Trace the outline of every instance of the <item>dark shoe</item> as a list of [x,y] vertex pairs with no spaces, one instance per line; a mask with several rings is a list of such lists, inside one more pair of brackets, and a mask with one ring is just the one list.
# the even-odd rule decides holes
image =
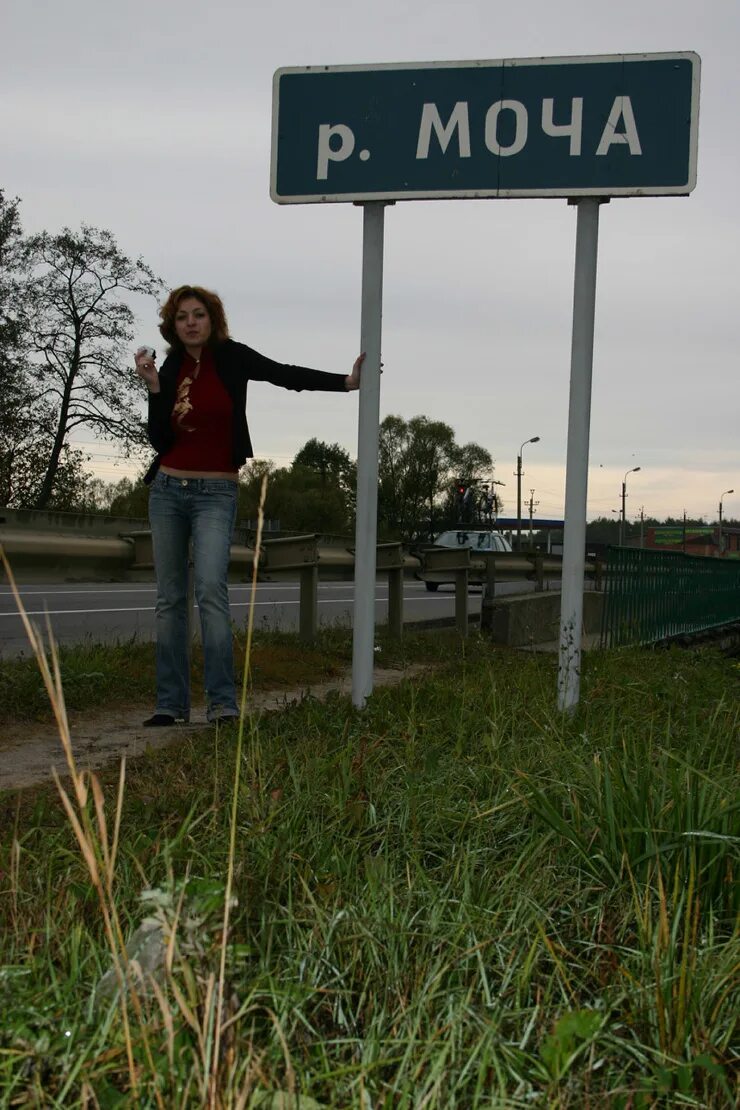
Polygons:
[[173,726],[179,724],[187,723],[184,717],[178,718],[170,714],[157,712],[143,722],[143,727],[164,727]]
[[208,723],[223,727],[234,724],[238,724],[239,720],[239,717],[234,715],[222,715],[215,718]]

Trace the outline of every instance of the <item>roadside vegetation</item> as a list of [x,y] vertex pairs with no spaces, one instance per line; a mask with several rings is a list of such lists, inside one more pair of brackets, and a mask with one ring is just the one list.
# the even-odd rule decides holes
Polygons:
[[[737,739],[740,732],[740,673],[737,662],[711,650],[596,653],[586,659],[581,706],[572,717],[556,712],[555,658],[496,650],[482,638],[430,633],[405,642],[404,659],[438,657],[428,675],[375,693],[362,713],[340,698],[313,699],[216,735],[210,730],[96,777],[74,774],[55,787],[3,796],[0,817],[0,1006],[0,1106],[261,1107],[729,1107],[737,1098],[738,849]],[[350,633],[336,632],[329,660],[339,666],[349,655]]]
[[[57,647],[66,706],[69,712],[83,713],[111,706],[118,707],[148,705],[152,698],[155,657],[154,643],[134,639],[111,645],[90,643]],[[254,632],[250,662],[250,688],[255,691],[309,688],[346,674],[351,666],[352,650],[351,635],[346,628],[322,629],[313,645],[301,644],[295,635],[264,630]],[[0,751],[3,743],[2,726],[27,722],[53,722],[54,715],[35,657],[0,659]],[[441,630],[433,636],[423,633],[408,633],[400,643],[381,636],[376,657],[379,665],[398,667],[408,662],[439,662],[458,641],[450,630]],[[193,646],[193,703],[204,702],[202,683],[202,649],[198,642]],[[246,632],[242,627],[234,633],[235,667],[243,670],[246,647]]]

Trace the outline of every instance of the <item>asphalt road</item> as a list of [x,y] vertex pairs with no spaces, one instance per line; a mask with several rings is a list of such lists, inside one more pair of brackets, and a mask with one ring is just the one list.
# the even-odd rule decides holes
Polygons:
[[[93,583],[35,584],[20,587],[21,597],[28,614],[35,623],[44,626],[47,612],[57,642],[68,644],[88,641],[92,643],[127,641],[133,638],[148,640],[154,637],[155,583],[137,583]],[[258,584],[255,611],[255,626],[271,629],[292,630],[297,629],[299,606],[299,582]],[[409,622],[454,616],[454,587],[443,585],[437,593],[428,593],[421,582],[407,579],[404,583],[404,619]],[[10,587],[0,585],[0,656],[10,657],[29,653],[29,644]],[[318,602],[319,620],[322,625],[351,626],[354,584],[350,582],[319,583]],[[246,584],[232,584],[229,589],[232,618],[237,625],[246,623],[251,587]],[[379,579],[376,584],[376,620],[380,625],[387,620],[387,581]],[[469,603],[470,613],[479,612],[481,591],[471,588]],[[510,590],[521,592],[524,585],[512,584]]]

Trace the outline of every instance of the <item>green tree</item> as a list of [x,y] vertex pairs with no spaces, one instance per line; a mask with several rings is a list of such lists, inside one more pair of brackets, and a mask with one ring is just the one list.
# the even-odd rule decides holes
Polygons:
[[148,507],[149,491],[143,480],[143,475],[133,480],[125,477],[108,486],[108,499],[105,511],[114,516],[131,517],[145,520],[148,516]]
[[455,477],[461,479],[469,484],[479,482],[491,469],[493,465],[492,457],[486,449],[472,442],[454,449],[451,460],[455,473]]
[[264,478],[268,477],[268,490],[270,477],[275,473],[275,466],[271,459],[250,459],[240,474],[239,480],[237,517],[239,521],[251,520],[256,521],[260,502],[262,482]]
[[[614,513],[608,517],[602,516],[594,519],[587,523],[586,532],[587,540],[594,543],[604,543],[615,545],[619,543],[620,528],[618,515]],[[627,540],[639,538],[640,533],[640,520],[633,521],[627,520],[624,535]],[[645,516],[643,524],[643,532],[647,537],[647,529],[660,523],[657,518]]]
[[280,518],[282,529],[303,532],[317,532],[350,536],[352,525],[347,498],[339,485],[324,484],[316,471],[308,467],[292,465],[289,469],[276,472],[268,488],[267,503],[271,516]]
[[[454,475],[453,481],[448,484],[443,506],[445,522],[452,526],[465,517],[468,524],[474,523],[477,517],[481,520],[486,519],[490,522],[491,518],[500,511],[502,503],[494,484],[492,475],[493,461],[489,451],[477,444],[472,442],[453,449],[451,456],[451,463]],[[470,488],[473,495],[472,501],[463,514],[461,510],[457,488],[458,481]],[[491,502],[487,506],[484,501],[484,493],[491,491]],[[483,489],[483,481],[488,476],[487,489]]]
[[99,438],[118,442],[127,454],[146,443],[140,385],[132,369],[130,349],[134,336],[135,314],[125,298],[133,294],[155,296],[161,291],[161,283],[141,258],[132,261],[118,247],[111,233],[83,225],[78,233],[65,228],[58,236],[44,232],[25,240],[23,247],[24,288],[18,299],[22,314],[23,338],[29,357],[23,372],[27,401],[23,414],[33,439],[33,459],[16,452],[14,466],[26,472],[17,482],[17,498],[34,507],[58,506],[65,481],[80,478],[83,455],[73,446],[72,434],[83,427]]
[[409,420],[409,443],[407,480],[409,489],[409,501],[417,521],[428,520],[430,532],[435,532],[437,524],[435,509],[441,496],[449,486],[456,463],[456,448],[453,429],[443,422],[430,420],[422,415]]
[[292,462],[293,467],[300,466],[316,471],[321,477],[322,485],[341,483],[347,489],[355,473],[356,468],[347,451],[338,444],[328,444],[313,437],[299,450]]
[[707,527],[707,521],[702,517],[697,518],[689,517],[674,517],[668,516],[663,523],[667,526],[683,527],[685,523],[686,527]]
[[586,524],[586,540],[595,543],[604,543],[616,545],[618,543],[619,531],[619,522],[617,516],[614,515],[610,517],[602,516],[594,519]]
[[[339,531],[353,531],[356,506],[357,474],[356,463],[345,449],[336,443],[330,444],[311,438],[298,452],[292,462],[291,469],[306,468],[320,476],[321,486],[333,503],[332,516],[339,522]],[[340,511],[340,499],[336,495],[338,490],[342,506]]]
[[411,540],[421,534],[438,531],[450,511],[450,489],[454,478],[478,479],[493,465],[489,451],[473,443],[462,446],[456,444],[453,429],[444,422],[431,420],[424,416],[416,416],[407,421],[395,414],[383,419],[380,430],[379,459],[379,516],[384,534]]
[[409,445],[409,432],[407,423],[401,416],[389,415],[381,423],[379,433],[379,471],[378,504],[379,531],[386,536],[400,537],[404,535],[404,528],[409,516],[407,500],[406,462]]
[[[251,460],[240,480],[239,501],[239,517],[243,520],[256,520],[263,477],[268,479],[265,506],[266,520],[278,521],[282,532],[319,532],[346,535],[351,534],[353,526],[353,509],[345,487],[345,480],[339,477],[339,468],[349,467],[349,477],[353,471],[353,464],[344,450],[333,445],[328,452],[317,451],[313,440],[299,451],[290,467],[276,469],[270,460]],[[331,466],[323,466],[327,459],[333,461]],[[313,459],[322,465],[309,465]]]

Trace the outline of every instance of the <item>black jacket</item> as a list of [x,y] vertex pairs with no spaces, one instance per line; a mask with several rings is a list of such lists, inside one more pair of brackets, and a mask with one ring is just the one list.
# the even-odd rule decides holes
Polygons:
[[[247,346],[230,339],[211,347],[216,370],[232,401],[232,455],[235,468],[239,469],[253,453],[246,417],[246,393],[249,380],[265,381],[292,390],[345,391],[345,375],[327,372],[273,361]],[[157,454],[144,479],[145,483],[151,483],[159,467],[162,455],[171,449],[175,441],[171,418],[176,396],[177,379],[184,356],[184,351],[174,351],[167,356],[159,372],[160,393],[149,393],[148,422],[147,427],[149,439]]]

